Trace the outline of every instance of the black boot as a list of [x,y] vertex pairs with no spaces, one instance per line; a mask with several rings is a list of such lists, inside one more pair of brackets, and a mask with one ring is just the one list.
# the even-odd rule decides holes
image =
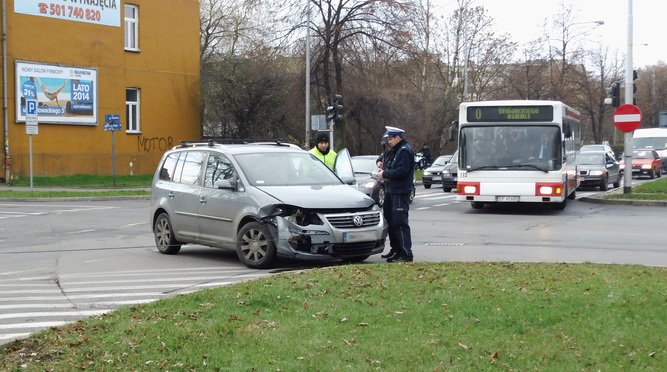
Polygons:
[[386,254],[381,255],[381,258],[387,259],[385,258],[390,258],[396,255],[396,251],[392,249]]
[[393,256],[388,257],[386,261],[389,262],[393,262],[398,260],[401,259],[402,255],[398,252],[395,252]]

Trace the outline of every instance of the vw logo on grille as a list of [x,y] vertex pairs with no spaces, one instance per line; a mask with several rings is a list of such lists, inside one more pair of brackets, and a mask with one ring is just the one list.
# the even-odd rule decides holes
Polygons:
[[354,216],[353,221],[354,225],[358,227],[362,226],[364,221],[362,217],[357,215],[358,216]]

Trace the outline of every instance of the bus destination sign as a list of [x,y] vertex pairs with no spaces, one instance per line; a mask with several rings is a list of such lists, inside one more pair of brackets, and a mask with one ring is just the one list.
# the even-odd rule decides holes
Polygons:
[[553,106],[469,106],[467,109],[467,122],[549,122],[553,121]]

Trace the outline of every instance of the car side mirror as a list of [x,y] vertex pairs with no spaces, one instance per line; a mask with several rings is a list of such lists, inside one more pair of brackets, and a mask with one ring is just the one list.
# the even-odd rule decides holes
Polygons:
[[219,180],[214,183],[214,187],[217,189],[228,189],[234,191],[236,190],[236,182],[232,182],[231,180],[227,179],[223,180]]

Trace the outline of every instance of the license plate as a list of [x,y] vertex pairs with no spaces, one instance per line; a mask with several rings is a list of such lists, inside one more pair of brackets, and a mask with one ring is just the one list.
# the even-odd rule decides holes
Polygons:
[[519,196],[497,196],[496,199],[497,202],[519,202]]
[[348,242],[360,242],[371,241],[376,240],[374,231],[362,231],[358,232],[343,232],[343,242],[347,243]]

